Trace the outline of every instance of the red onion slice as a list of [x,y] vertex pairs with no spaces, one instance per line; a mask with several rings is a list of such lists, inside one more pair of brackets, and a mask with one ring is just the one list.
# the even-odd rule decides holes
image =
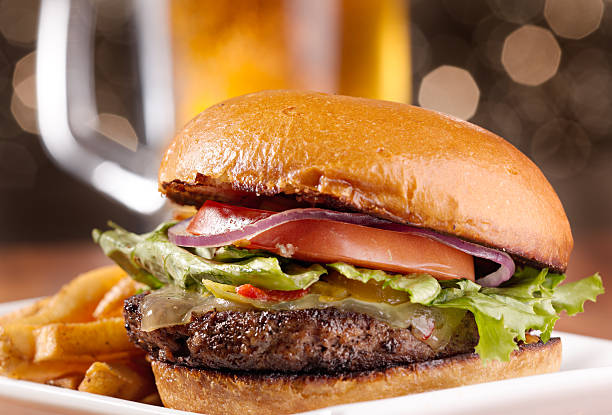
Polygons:
[[230,245],[237,241],[248,240],[263,232],[275,227],[292,221],[310,219],[335,221],[378,228],[398,232],[405,232],[425,236],[473,256],[492,261],[499,264],[500,268],[492,273],[476,281],[479,285],[487,287],[495,287],[511,278],[515,270],[515,264],[511,257],[504,252],[465,241],[453,236],[444,235],[431,230],[408,225],[399,224],[373,217],[365,214],[341,212],[315,208],[304,208],[283,211],[245,226],[241,229],[232,230],[228,232],[212,235],[193,235],[186,230],[191,218],[187,219],[170,228],[168,232],[169,240],[176,245],[188,247],[216,247]]
[[240,229],[231,230],[227,232],[213,235],[195,235],[187,231],[187,227],[191,218],[185,220],[170,228],[168,234],[170,241],[176,245],[190,247],[216,247],[228,245],[240,240],[248,240],[261,233],[272,228],[292,221],[308,219],[337,221],[342,222],[365,226],[374,226],[390,222],[364,214],[341,212],[315,208],[303,208],[301,209],[292,209],[277,213],[253,223],[247,225]]
[[420,228],[408,225],[387,222],[381,225],[373,225],[374,227],[401,232],[407,232],[426,236],[437,241],[473,256],[485,259],[499,264],[500,268],[484,277],[477,280],[478,284],[485,287],[496,287],[511,278],[515,271],[515,264],[512,258],[505,252],[468,242],[453,236],[445,235],[436,232],[432,230]]

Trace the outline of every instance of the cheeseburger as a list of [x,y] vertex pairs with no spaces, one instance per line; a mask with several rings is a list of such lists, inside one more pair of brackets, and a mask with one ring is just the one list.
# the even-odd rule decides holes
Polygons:
[[230,99],[205,110],[179,132],[164,155],[159,174],[159,189],[174,203],[194,206],[194,216],[164,223],[150,233],[139,236],[112,224],[112,230],[94,232],[94,238],[105,253],[150,290],[126,300],[124,312],[129,338],[149,354],[161,398],[167,407],[212,414],[291,413],[340,404],[556,371],[561,364],[561,341],[550,334],[562,310],[574,315],[604,290],[599,275],[562,285],[573,241],[568,220],[558,197],[540,170],[510,143],[480,127],[432,111],[397,103],[309,92],[266,91]]

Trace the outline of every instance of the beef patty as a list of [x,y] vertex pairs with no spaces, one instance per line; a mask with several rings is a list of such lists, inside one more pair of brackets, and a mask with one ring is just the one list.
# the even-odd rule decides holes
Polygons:
[[192,367],[241,371],[260,371],[294,373],[332,373],[342,371],[361,371],[446,357],[457,354],[472,352],[478,341],[478,333],[472,314],[468,312],[448,344],[437,352],[414,336],[409,328],[395,328],[366,314],[340,311],[334,308],[281,311],[215,311],[193,316],[190,323],[157,329],[149,332],[142,332],[140,307],[144,294],[140,294],[126,300],[124,310],[127,331],[131,340],[146,351],[156,360]]

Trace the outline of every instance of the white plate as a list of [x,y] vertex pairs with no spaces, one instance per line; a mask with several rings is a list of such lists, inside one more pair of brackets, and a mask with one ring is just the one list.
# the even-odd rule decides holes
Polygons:
[[[563,361],[561,371],[557,373],[502,381],[424,393],[396,398],[345,405],[308,412],[309,415],[337,415],[352,414],[377,415],[413,413],[422,415],[445,414],[494,414],[498,415],[520,413],[539,415],[550,414],[612,414],[612,341],[559,332],[554,334],[563,339]],[[145,414],[187,414],[185,412],[29,382],[0,377],[0,413],[25,413],[29,414],[68,413],[111,414],[126,413],[138,415]],[[4,314],[27,304],[33,300],[0,304],[0,315]]]

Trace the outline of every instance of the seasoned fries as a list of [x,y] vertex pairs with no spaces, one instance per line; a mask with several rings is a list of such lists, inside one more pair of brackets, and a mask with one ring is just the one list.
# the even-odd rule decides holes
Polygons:
[[126,357],[132,354],[143,354],[129,342],[122,317],[116,317],[87,323],[58,323],[46,325],[34,330],[35,348],[34,362],[72,360],[90,362],[104,358],[121,356]]
[[37,312],[30,316],[23,317],[16,322],[21,324],[39,325],[53,323],[85,322],[93,320],[93,312],[106,293],[125,276],[125,272],[116,266],[107,266],[82,274],[65,286],[55,295]]
[[135,282],[116,266],[108,266],[82,274],[65,286],[54,296],[42,299],[28,306],[0,318],[0,375],[110,396],[155,403],[159,401],[149,364],[145,360],[143,352],[128,341],[122,316],[123,301],[144,286]]
[[9,313],[5,315],[0,316],[0,325],[2,325],[27,317],[34,315],[46,305],[50,299],[48,296],[47,298],[43,298],[29,305],[22,308]]
[[124,277],[106,293],[102,299],[101,299],[93,313],[93,317],[96,319],[100,319],[114,317],[122,317],[123,301],[146,286],[137,282],[129,277]]
[[84,378],[83,373],[77,373],[73,374],[70,374],[54,379],[48,381],[47,383],[51,385],[76,390],[81,383]]
[[95,362],[88,369],[83,380],[77,388],[81,391],[133,400],[137,400],[149,395],[156,390],[153,377],[150,372],[143,376],[143,370],[133,364],[116,362],[112,363]]
[[51,380],[66,376],[72,373],[84,373],[90,364],[78,362],[77,363],[65,362],[50,362],[34,363],[21,360],[13,362],[9,371],[2,373],[3,375],[19,379],[28,380],[41,383],[46,383]]
[[0,326],[0,374],[4,364],[4,357],[18,358],[24,360],[30,360],[34,354],[35,339],[34,330],[40,326],[14,323],[11,323]]

